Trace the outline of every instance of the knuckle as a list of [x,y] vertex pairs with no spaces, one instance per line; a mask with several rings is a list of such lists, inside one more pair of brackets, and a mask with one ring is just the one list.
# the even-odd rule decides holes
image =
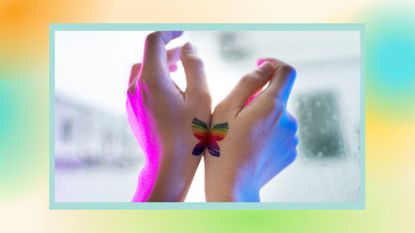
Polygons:
[[161,37],[161,32],[157,31],[155,32],[153,32],[147,35],[146,40],[147,43],[152,43],[158,41]]
[[287,117],[288,125],[290,126],[289,128],[294,132],[296,132],[298,129],[298,122],[296,118],[291,114],[287,112]]
[[289,75],[295,77],[296,75],[296,69],[292,66],[288,64],[282,64],[279,69],[280,69],[281,72],[287,75]]
[[281,70],[288,73],[295,72],[295,68],[292,66],[288,64],[282,64],[280,67]]
[[292,164],[290,163],[294,162],[297,157],[298,154],[296,149],[288,156],[287,161],[287,165]]
[[151,93],[147,91],[146,92],[146,88],[140,88],[140,101],[146,106],[151,106],[153,101],[152,98]]
[[260,69],[257,69],[253,71],[253,74],[260,76],[263,76],[265,72],[264,71]]
[[267,115],[269,115],[275,118],[275,122],[276,124],[279,120],[281,116],[281,115],[284,111],[285,105],[284,107],[284,102],[278,99],[271,97],[273,96],[269,96],[263,95],[262,98],[261,104],[262,106],[261,108],[263,112]]
[[275,111],[279,111],[283,112],[283,111],[285,108],[285,102],[279,98],[268,97],[269,100],[267,101],[274,112]]
[[252,74],[257,77],[265,77],[271,74],[270,73],[270,72],[263,69],[257,69],[255,70],[254,70]]
[[186,61],[184,62],[192,63],[192,65],[203,67],[204,65],[204,63],[202,59],[196,55],[194,54],[189,54],[185,55],[182,59]]
[[138,85],[136,86],[140,87],[141,92],[150,94],[150,93],[155,91],[157,88],[157,84],[153,79],[149,78],[140,78],[138,81]]
[[256,82],[255,75],[251,73],[250,73],[248,74],[247,74],[243,76],[242,77],[240,81],[241,83],[248,84],[248,85]]
[[144,85],[148,84],[151,79],[152,78],[148,77],[148,75],[143,74],[139,77],[138,82],[139,84]]
[[299,139],[297,135],[295,135],[293,139],[293,142],[295,146],[297,146],[299,142]]
[[156,84],[156,79],[151,75],[144,73],[139,77],[138,83],[142,84],[149,88],[153,88]]
[[294,117],[290,123],[290,126],[292,127],[290,127],[294,133],[295,132],[298,130],[298,124],[296,119]]
[[215,113],[222,112],[226,111],[227,110],[229,105],[226,101],[227,100],[224,100],[222,101],[218,104],[216,106],[214,111]]
[[267,100],[264,104],[266,104],[267,108],[273,111],[277,110],[279,105],[280,101],[276,100],[278,99],[272,98],[268,98],[268,102]]

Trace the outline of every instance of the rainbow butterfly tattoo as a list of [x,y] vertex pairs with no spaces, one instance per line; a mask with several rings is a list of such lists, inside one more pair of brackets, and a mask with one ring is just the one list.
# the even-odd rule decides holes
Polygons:
[[212,127],[210,131],[209,130],[208,125],[204,122],[196,118],[194,118],[192,122],[192,130],[194,135],[199,141],[194,148],[192,154],[197,156],[202,154],[202,153],[207,146],[208,151],[212,156],[219,157],[220,155],[220,148],[217,142],[223,140],[227,133],[229,127],[227,122],[217,124]]

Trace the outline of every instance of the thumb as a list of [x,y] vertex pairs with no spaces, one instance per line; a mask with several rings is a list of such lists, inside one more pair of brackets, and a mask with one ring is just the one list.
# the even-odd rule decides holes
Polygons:
[[204,67],[203,61],[198,56],[194,47],[190,43],[186,43],[181,50],[181,59],[184,69],[186,77],[187,87],[185,92],[200,93],[208,93],[208,87]]

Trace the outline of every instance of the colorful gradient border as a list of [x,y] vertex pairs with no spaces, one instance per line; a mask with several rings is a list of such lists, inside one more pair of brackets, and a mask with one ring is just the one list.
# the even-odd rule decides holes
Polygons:
[[[149,209],[204,209],[208,210],[225,209],[237,209],[256,210],[260,209],[269,210],[303,210],[310,209],[314,210],[327,209],[365,209],[365,193],[366,189],[365,178],[365,98],[365,59],[364,42],[365,29],[364,24],[334,24],[330,23],[324,24],[258,24],[253,24],[52,24],[49,29],[50,49],[50,65],[49,69],[50,75],[49,101],[50,107],[50,129],[49,133],[50,137],[49,172],[49,208],[56,210],[126,210]],[[273,203],[269,202],[255,203],[194,203],[190,202],[184,203],[131,203],[127,202],[123,203],[79,203],[73,202],[67,203],[55,202],[54,189],[55,191],[54,180],[55,163],[54,156],[54,111],[55,81],[54,77],[55,55],[54,51],[55,45],[55,40],[54,33],[57,31],[146,31],[149,30],[174,30],[197,31],[210,31],[214,30],[223,31],[225,30],[230,31],[359,31],[361,40],[360,46],[361,50],[360,57],[361,62],[360,85],[360,153],[361,151],[360,190],[359,202],[302,203]]]

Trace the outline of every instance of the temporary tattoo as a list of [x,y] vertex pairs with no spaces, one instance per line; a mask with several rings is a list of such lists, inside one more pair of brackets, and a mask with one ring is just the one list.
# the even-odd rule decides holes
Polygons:
[[200,120],[196,118],[194,118],[192,122],[192,128],[193,134],[199,141],[194,148],[192,154],[195,155],[200,155],[203,151],[205,148],[208,141],[208,137],[209,133],[207,124]]
[[214,125],[210,131],[209,135],[208,144],[207,146],[208,150],[211,155],[219,157],[220,155],[220,149],[218,144],[217,141],[220,141],[224,139],[227,133],[229,127],[227,122],[223,123],[222,123]]
[[207,147],[209,153],[213,156],[220,157],[220,148],[217,142],[223,140],[227,133],[229,126],[227,122],[214,125],[209,132],[207,124],[200,120],[195,117],[192,122],[192,130],[194,135],[199,141],[194,148],[192,154],[195,155],[200,155],[204,150]]

